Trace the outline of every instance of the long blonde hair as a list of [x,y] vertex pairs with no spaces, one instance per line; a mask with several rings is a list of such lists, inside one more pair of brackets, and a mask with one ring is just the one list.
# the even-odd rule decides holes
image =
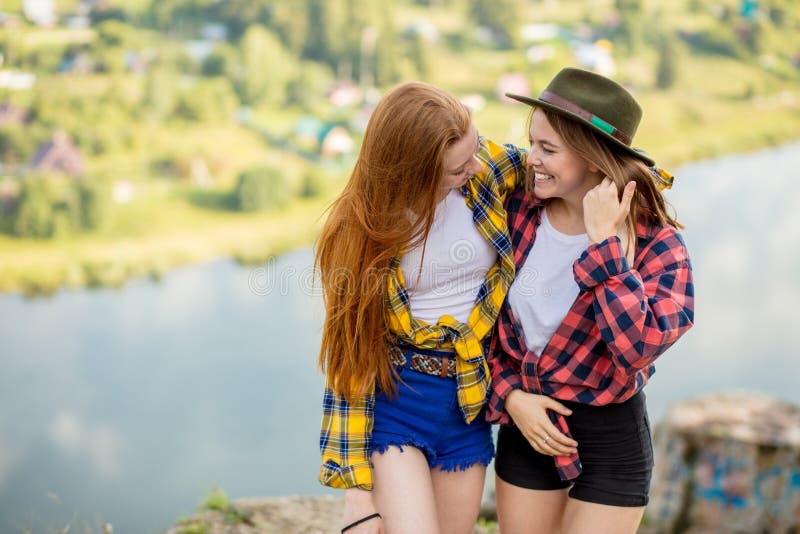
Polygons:
[[[534,108],[529,118],[529,123],[535,109],[541,109],[550,124],[566,145],[570,149],[598,168],[601,174],[610,178],[617,186],[620,191],[631,181],[636,181],[636,189],[626,221],[629,246],[636,243],[636,221],[643,217],[650,223],[657,226],[670,225],[679,229],[684,228],[669,211],[674,211],[660,190],[651,171],[645,163],[628,152],[607,141],[588,127],[576,121],[544,108]],[[533,169],[529,167],[526,182],[526,191],[533,196]]]
[[[404,244],[414,248],[426,239],[434,218],[439,182],[444,173],[445,151],[468,133],[471,122],[469,110],[450,94],[425,83],[407,83],[397,87],[382,98],[370,119],[354,169],[341,195],[333,204],[317,245],[315,265],[322,285],[326,314],[318,363],[326,375],[329,388],[350,399],[366,392],[374,380],[386,392],[395,392],[394,374],[388,356],[386,313],[387,277],[390,262]],[[412,220],[409,210],[418,216]]]

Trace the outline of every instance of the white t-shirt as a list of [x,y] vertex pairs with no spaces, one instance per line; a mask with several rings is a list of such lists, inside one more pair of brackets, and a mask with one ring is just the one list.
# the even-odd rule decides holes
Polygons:
[[518,272],[508,294],[509,303],[516,319],[521,325],[527,349],[540,355],[550,339],[560,325],[579,293],[579,288],[574,280],[572,266],[574,262],[589,246],[588,234],[569,235],[558,232],[547,219],[546,208],[541,211],[541,223],[537,231],[533,246],[523,266]]
[[497,252],[479,232],[472,218],[473,214],[466,204],[464,197],[458,189],[452,189],[445,198],[437,205],[433,223],[424,246],[424,262],[420,270],[423,246],[406,251],[399,263],[409,297],[412,316],[436,325],[443,314],[451,315],[457,320],[465,323],[474,307],[477,294],[489,270],[497,262]]

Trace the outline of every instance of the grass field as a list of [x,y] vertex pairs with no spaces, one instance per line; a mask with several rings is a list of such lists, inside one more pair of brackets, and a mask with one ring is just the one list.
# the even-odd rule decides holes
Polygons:
[[[311,244],[320,227],[322,212],[344,184],[351,162],[331,166],[326,192],[314,200],[297,199],[287,210],[273,214],[241,214],[225,207],[238,173],[253,166],[270,165],[283,169],[290,188],[298,190],[301,177],[313,163],[270,144],[255,130],[229,122],[204,123],[150,122],[144,120],[132,125],[129,142],[87,162],[91,174],[129,180],[136,187],[134,201],[118,206],[102,231],[45,241],[0,236],[0,291],[20,291],[30,294],[49,293],[63,286],[121,285],[128,276],[158,275],[173,266],[231,255],[247,261],[259,261],[287,249]],[[678,44],[677,81],[670,90],[655,90],[656,51],[645,46],[634,55],[617,54],[617,77],[635,93],[645,112],[635,143],[649,152],[663,167],[673,168],[685,162],[780,144],[800,137],[800,73],[787,74],[777,57],[787,57],[794,43],[771,34],[764,38],[768,52],[749,61],[692,53],[684,42]],[[454,36],[474,29],[463,15],[445,7],[426,8],[401,4],[394,25],[399,28],[423,15],[437,25],[443,38],[429,47],[430,81],[462,97],[476,93],[487,99],[485,108],[474,111],[474,119],[481,133],[498,141],[526,145],[526,106],[500,102],[495,84],[503,73],[518,70],[527,74],[532,93],[537,94],[560,68],[575,62],[568,42],[553,42],[554,56],[549,60],[532,66],[525,58],[524,49],[497,50],[465,38],[461,47],[450,46]],[[44,79],[59,97],[84,96],[101,99],[112,93],[123,107],[140,100],[144,81],[134,76],[110,77],[91,76]],[[579,20],[599,25],[614,1],[586,2],[540,2],[525,14],[528,22],[569,22]],[[687,18],[684,3],[646,2],[646,16],[662,25],[700,31],[715,23],[708,10]],[[151,162],[162,158],[187,162],[201,157],[215,178],[212,185],[200,189],[183,178],[158,175]],[[300,109],[264,107],[251,110],[254,123],[278,139],[287,136],[302,113]],[[51,42],[76,42],[92,38],[92,33],[31,32],[26,37],[30,46],[46,46]],[[335,113],[320,101],[320,115],[329,118]],[[139,7],[148,5],[146,0],[137,0]]]

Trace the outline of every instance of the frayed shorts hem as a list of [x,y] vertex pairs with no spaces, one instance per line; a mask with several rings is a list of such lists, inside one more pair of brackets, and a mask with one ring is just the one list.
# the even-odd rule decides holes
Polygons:
[[494,446],[490,444],[484,452],[479,455],[460,458],[453,458],[441,459],[437,458],[435,451],[423,441],[414,438],[410,438],[405,440],[391,440],[385,443],[373,444],[372,453],[383,454],[391,447],[397,447],[401,453],[404,452],[404,447],[413,447],[420,451],[425,457],[430,469],[438,469],[443,472],[450,472],[465,471],[477,465],[485,467],[489,465],[495,456]]

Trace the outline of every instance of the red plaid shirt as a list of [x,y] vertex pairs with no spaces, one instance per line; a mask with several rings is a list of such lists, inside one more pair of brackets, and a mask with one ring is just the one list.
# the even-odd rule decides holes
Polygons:
[[[508,424],[510,419],[504,408],[505,399],[512,390],[519,389],[557,399],[595,405],[624,402],[642,389],[655,371],[653,361],[692,327],[694,315],[692,272],[689,256],[680,234],[671,226],[653,226],[641,221],[637,225],[637,243],[633,269],[629,266],[618,237],[614,236],[599,244],[591,244],[573,264],[573,274],[581,292],[540,355],[526,349],[521,327],[515,319],[507,298],[500,313],[489,353],[493,384],[487,415],[489,422]],[[527,198],[524,190],[519,190],[507,200],[507,212],[517,272],[522,267],[532,247],[540,221],[543,202]],[[562,480],[575,479],[582,471],[578,454],[554,458]],[[570,435],[565,417],[548,410],[549,417],[564,434]]]

